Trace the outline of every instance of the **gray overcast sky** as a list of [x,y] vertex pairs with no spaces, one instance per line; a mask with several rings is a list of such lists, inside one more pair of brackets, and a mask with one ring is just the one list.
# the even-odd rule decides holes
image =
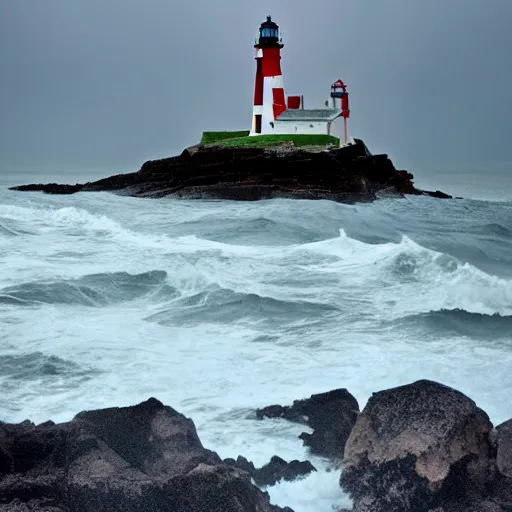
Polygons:
[[305,94],[306,107],[321,106],[328,96],[330,83],[340,77],[350,85],[353,135],[363,138],[374,152],[388,152],[397,166],[414,172],[415,166],[510,161],[512,66],[512,0],[260,0],[256,2],[237,0],[0,0],[0,170],[9,171],[37,169],[105,169],[104,173],[137,170],[144,160],[169,156],[198,141],[202,129],[246,129],[250,125],[254,74],[253,43],[258,26],[269,13],[281,27],[285,45],[282,66],[287,93]]

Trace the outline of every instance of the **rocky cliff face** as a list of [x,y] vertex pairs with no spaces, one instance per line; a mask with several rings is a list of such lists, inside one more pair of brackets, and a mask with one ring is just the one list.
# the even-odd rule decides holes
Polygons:
[[417,190],[413,185],[413,175],[405,171],[396,170],[387,155],[371,155],[364,143],[359,139],[356,144],[343,148],[327,150],[305,150],[287,147],[260,148],[212,146],[196,146],[186,149],[180,156],[146,162],[138,172],[113,176],[95,182],[73,185],[43,184],[21,185],[13,189],[24,191],[40,191],[57,194],[69,194],[81,191],[112,191],[138,197],[167,197],[244,200],[255,200],[275,198],[326,199],[342,202],[366,202],[375,200],[378,193],[385,190],[387,195],[418,194],[427,194],[439,197],[450,197],[440,192],[425,192]]

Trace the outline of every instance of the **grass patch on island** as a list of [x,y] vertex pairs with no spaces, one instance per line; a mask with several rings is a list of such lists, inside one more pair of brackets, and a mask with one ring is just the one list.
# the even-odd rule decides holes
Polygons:
[[212,131],[205,131],[202,135],[201,144],[212,144],[216,143],[230,139],[237,139],[249,136],[250,131],[220,131],[216,132]]
[[340,144],[340,139],[333,136],[321,134],[285,134],[281,135],[269,135],[245,136],[237,138],[231,138],[226,140],[222,140],[221,144],[230,147],[264,147],[276,145],[285,142],[292,142],[296,147],[313,146],[324,146],[330,144],[338,148]]

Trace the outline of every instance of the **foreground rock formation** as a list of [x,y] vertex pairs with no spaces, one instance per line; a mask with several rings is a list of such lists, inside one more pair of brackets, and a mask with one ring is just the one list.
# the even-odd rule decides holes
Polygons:
[[511,437],[510,426],[504,425],[495,434],[486,413],[467,397],[458,391],[434,382],[418,381],[413,384],[375,393],[359,416],[346,444],[344,452],[344,468],[341,478],[341,486],[354,499],[354,512],[503,512],[512,510],[512,481],[508,472],[512,461],[510,449]]
[[69,194],[88,191],[110,191],[138,197],[160,197],[167,196],[185,198],[245,200],[255,200],[275,198],[326,199],[342,202],[366,202],[375,200],[379,193],[398,196],[405,194],[425,194],[437,197],[451,197],[441,192],[427,192],[416,189],[412,183],[413,175],[406,171],[396,170],[387,155],[372,155],[360,139],[355,144],[344,148],[325,150],[300,149],[286,146],[265,148],[210,146],[195,146],[187,149],[179,156],[146,162],[138,172],[113,176],[98,181],[75,185],[45,184],[20,185],[12,189],[23,191],[41,191],[54,194]]
[[[293,511],[272,506],[267,495],[251,483],[251,478],[260,486],[271,485],[282,479],[292,480],[316,470],[308,460],[287,462],[277,456],[260,469],[243,457],[221,460],[217,454],[203,447],[191,420],[154,399],[133,407],[106,409],[80,413],[70,422],[56,425],[51,422],[36,426],[28,421],[15,425],[0,423],[0,512],[262,512]],[[512,512],[512,419],[494,428],[487,414],[462,393],[436,382],[424,380],[373,394],[362,412],[358,412],[357,401],[344,389],[313,395],[308,399],[295,401],[292,406],[270,406],[257,411],[257,418],[279,418],[309,425],[314,432],[302,437],[312,451],[331,458],[335,465],[343,458],[340,484],[353,500],[353,512]]]
[[80,413],[71,422],[57,425],[50,422],[37,426],[27,422],[16,425],[0,424],[0,512],[7,512],[199,512],[276,512],[283,509],[269,505],[269,497],[252,484],[248,473],[222,462],[218,455],[202,446],[192,422],[170,407],[165,407],[154,398],[133,407],[107,409]]

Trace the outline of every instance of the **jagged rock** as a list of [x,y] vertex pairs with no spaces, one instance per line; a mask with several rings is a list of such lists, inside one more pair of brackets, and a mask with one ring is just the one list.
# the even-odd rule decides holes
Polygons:
[[497,465],[500,472],[505,476],[512,479],[512,419],[496,427],[497,459]]
[[[326,199],[342,202],[366,202],[375,200],[377,191],[385,189],[400,194],[424,194],[412,185],[413,176],[406,171],[396,170],[387,155],[371,155],[363,141],[357,140],[355,145],[326,151],[315,151],[297,148],[273,148],[206,146],[198,145],[184,150],[179,156],[146,162],[138,172],[116,175],[90,183],[72,185],[48,184],[34,184],[17,186],[12,189],[23,191],[41,191],[53,194],[69,194],[81,191],[113,191],[137,197],[159,197],[168,196],[185,198],[247,200],[271,199],[277,197],[303,199]],[[446,197],[440,192],[428,193],[437,197]]]
[[254,464],[246,459],[245,457],[239,456],[236,460],[232,459],[225,459],[224,462],[229,465],[234,466],[250,474],[258,486],[271,486],[282,480],[288,481],[292,481],[307,475],[317,469],[308,461],[302,461],[294,460],[287,462],[283,459],[277,456],[272,457],[270,462],[260,468],[255,468]]
[[422,191],[423,194],[426,195],[437,198],[448,199],[452,198],[453,197],[441,191],[437,190],[435,191]]
[[252,485],[248,474],[222,462],[217,454],[203,447],[197,435],[193,422],[170,407],[166,407],[154,398],[136,406],[84,412],[79,414],[70,422],[57,425],[50,423],[37,426],[27,423],[16,425],[0,424],[0,448],[10,464],[3,464],[0,474],[0,512],[6,512],[104,512],[272,512],[282,510],[269,504],[268,495]]
[[268,464],[259,469],[258,474],[258,480],[255,481],[259,485],[266,486],[273,485],[281,480],[292,481],[316,471],[316,468],[312,465],[310,461],[305,461],[293,460],[288,462],[277,456],[273,456]]
[[281,418],[310,426],[313,430],[312,434],[304,432],[300,436],[306,446],[310,448],[313,453],[335,459],[342,459],[345,443],[356,421],[359,410],[358,401],[345,389],[338,389],[329,392],[313,395],[308,399],[294,401],[292,406],[273,405],[256,411],[257,418]]
[[492,449],[488,438],[492,426],[486,413],[477,407],[475,403],[463,394],[449,387],[431,381],[423,380],[414,383],[373,394],[357,421],[345,446],[344,467],[340,482],[342,487],[354,499],[354,512],[426,512],[449,502],[456,496],[456,503],[483,501],[483,494],[493,476]]
[[224,459],[225,463],[231,466],[234,466],[248,473],[252,476],[255,471],[257,471],[256,466],[255,468],[254,463],[242,456],[238,456],[236,460],[232,458],[228,458]]
[[84,185],[80,184],[72,185],[59,184],[55,183],[48,184],[36,184],[22,185],[13,189],[24,191],[41,191],[46,193],[53,194],[67,195],[76,193],[82,191]]

